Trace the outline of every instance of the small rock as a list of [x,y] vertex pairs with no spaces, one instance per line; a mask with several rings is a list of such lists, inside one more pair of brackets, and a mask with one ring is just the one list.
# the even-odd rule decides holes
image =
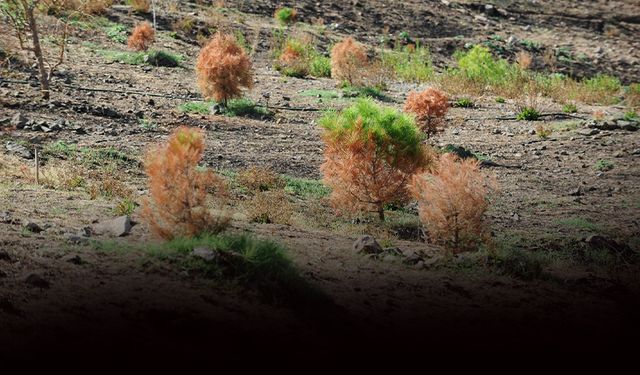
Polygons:
[[0,261],[11,262],[11,258],[7,251],[1,250],[0,251]]
[[536,135],[536,130],[534,129],[530,129],[528,133],[531,135]]
[[93,227],[95,233],[108,233],[116,237],[120,237],[129,234],[132,226],[129,216],[120,216],[108,221],[103,222],[99,223]]
[[368,235],[364,235],[354,242],[353,248],[357,253],[370,254],[379,254],[383,252],[383,249],[372,236]]
[[403,263],[411,265],[415,265],[420,262],[423,262],[423,258],[415,252],[404,258]]
[[26,159],[33,159],[34,156],[31,150],[24,146],[20,144],[13,142],[7,142],[5,146],[6,150],[16,155]]
[[215,260],[216,258],[216,252],[207,247],[196,247],[198,248],[194,248],[191,254],[192,256],[197,257],[209,262]]
[[583,195],[581,187],[580,186],[576,188],[569,192],[569,196],[581,196]]
[[578,134],[585,136],[590,136],[599,134],[601,132],[597,129],[593,129],[581,129],[576,132]]
[[416,263],[415,262],[414,268],[419,270],[422,269],[426,268],[426,265],[424,261],[421,260]]
[[31,286],[40,288],[45,289],[45,288],[49,288],[50,284],[51,283],[44,278],[44,277],[37,273],[33,272],[28,274],[24,277],[24,282]]
[[17,112],[12,118],[11,121],[11,125],[15,127],[17,129],[22,129],[27,124],[28,120],[21,112]]
[[81,265],[86,262],[78,255],[76,254],[70,254],[65,256],[62,259],[63,261],[77,265]]
[[90,240],[86,237],[70,234],[66,236],[66,241],[69,243],[76,245],[88,245]]
[[39,225],[34,222],[27,220],[26,219],[23,223],[23,228],[33,233],[39,233],[43,231],[45,229],[42,229]]

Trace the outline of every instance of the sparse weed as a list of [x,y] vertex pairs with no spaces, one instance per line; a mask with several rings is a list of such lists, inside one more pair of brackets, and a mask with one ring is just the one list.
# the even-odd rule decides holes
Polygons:
[[475,105],[471,98],[459,98],[453,103],[453,107],[462,108],[474,108]]
[[615,166],[614,163],[604,159],[599,159],[596,163],[594,167],[596,170],[601,171],[608,171],[613,170]]
[[562,112],[570,114],[577,113],[577,106],[573,103],[567,103],[563,105]]
[[530,107],[525,107],[520,110],[520,111],[516,116],[516,120],[534,121],[540,118],[540,113],[536,108]]
[[535,128],[536,134],[537,136],[542,139],[547,139],[552,133],[554,131],[550,128],[543,125],[544,124],[540,124]]

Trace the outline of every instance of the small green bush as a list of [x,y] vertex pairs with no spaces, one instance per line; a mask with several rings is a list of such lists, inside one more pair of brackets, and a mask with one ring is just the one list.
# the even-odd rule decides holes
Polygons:
[[473,101],[469,98],[458,98],[453,104],[454,107],[463,108],[473,108],[475,105]]
[[562,111],[565,113],[570,113],[568,114],[576,113],[577,111],[577,107],[575,104],[571,103],[567,103],[563,105]]
[[614,169],[614,163],[611,162],[607,160],[601,159],[597,161],[595,165],[595,169],[599,171],[608,171]]
[[[233,99],[228,101],[226,108],[221,108],[221,112],[229,117],[233,117],[237,116],[242,117],[251,117],[260,118],[264,116],[269,116],[270,114],[267,110],[249,99],[242,98],[240,99]],[[198,101],[194,102],[189,102],[181,104],[179,108],[182,112],[202,114],[209,114],[211,111],[211,107],[217,103],[214,101],[210,101],[206,102],[202,101]]]
[[624,114],[623,119],[627,121],[640,121],[640,117],[636,111],[635,110],[631,110],[629,111],[628,111]]
[[500,59],[494,59],[489,49],[483,46],[477,45],[465,53],[458,52],[453,56],[456,58],[460,72],[468,79],[485,84],[496,85],[502,85],[508,81],[514,70],[506,60]]
[[127,35],[127,29],[124,25],[116,23],[110,23],[104,27],[104,31],[109,39],[115,42],[122,44],[126,44],[128,36]]
[[535,108],[531,107],[524,107],[526,108],[522,108],[520,112],[516,115],[516,119],[518,120],[533,121],[537,120],[540,116],[540,112]]
[[495,99],[496,103],[504,104],[506,102],[505,98],[501,97],[496,97]]
[[382,65],[386,68],[394,72],[401,80],[409,82],[424,82],[430,80],[433,76],[434,72],[431,57],[428,48],[419,45],[415,46],[401,46],[393,50],[382,51],[381,58]]
[[331,77],[331,67],[330,58],[316,54],[312,59],[309,68],[309,72],[311,76],[320,78],[321,77]]
[[284,7],[279,9],[275,12],[274,16],[278,23],[282,25],[288,25],[294,23],[296,19],[297,15],[297,11],[294,9],[288,7]]

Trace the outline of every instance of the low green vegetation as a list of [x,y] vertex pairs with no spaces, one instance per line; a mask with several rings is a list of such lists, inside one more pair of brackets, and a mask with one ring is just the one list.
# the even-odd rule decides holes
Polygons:
[[331,189],[318,180],[306,179],[287,176],[283,176],[286,182],[285,189],[287,192],[302,199],[318,199],[326,197],[331,193]]
[[275,12],[274,16],[277,22],[282,25],[287,25],[291,24],[295,22],[297,13],[295,9],[288,7],[282,7]]
[[459,108],[473,108],[475,105],[472,99],[464,97],[465,98],[460,98],[454,101],[453,106]]
[[[246,98],[228,100],[226,109],[220,105],[219,109],[223,115],[231,117],[250,117],[261,118],[272,114],[265,108]],[[181,104],[179,108],[181,111],[189,113],[206,114],[211,114],[211,108],[217,104],[215,101],[195,101]]]
[[316,54],[312,58],[309,67],[309,73],[311,76],[320,78],[325,77],[331,77],[331,67],[330,58],[328,57]]
[[53,157],[63,159],[75,159],[86,165],[103,165],[114,162],[124,165],[138,164],[138,161],[130,157],[122,152],[112,148],[95,148],[79,147],[75,144],[70,144],[63,141],[56,141],[45,146],[42,154],[43,158]]
[[604,159],[599,159],[596,163],[594,167],[596,170],[601,171],[608,171],[614,169],[614,163]]
[[573,217],[575,218],[570,218],[559,220],[556,223],[563,226],[568,227],[574,228],[587,231],[601,231],[602,228],[598,225],[585,218],[579,217]]
[[107,25],[103,26],[103,29],[108,38],[117,43],[123,44],[127,44],[127,29],[123,24],[113,23],[109,22]]
[[[262,297],[273,303],[290,305],[306,309],[330,302],[327,296],[304,279],[289,258],[285,248],[274,242],[255,239],[245,234],[205,235],[192,238],[178,238],[160,245],[148,247],[145,251],[154,258],[177,263],[189,272],[201,275],[205,277],[239,283],[259,292]],[[194,249],[204,249],[205,256],[194,254]]]
[[563,105],[562,111],[565,113],[571,114],[573,113],[577,113],[577,107],[575,104],[571,103],[567,103]]
[[400,46],[392,50],[383,50],[380,57],[382,65],[389,70],[394,72],[397,77],[402,80],[408,82],[426,82],[433,78],[434,73],[430,53],[427,47],[416,45]]
[[110,61],[133,65],[140,65],[145,64],[155,66],[160,66],[175,67],[179,66],[183,60],[183,56],[163,51],[154,50],[138,52],[124,51],[99,50],[98,53],[106,58]]
[[640,116],[635,110],[632,110],[628,111],[624,114],[623,119],[627,121],[640,121]]
[[533,121],[538,120],[541,114],[540,113],[536,108],[530,107],[525,107],[520,110],[520,111],[516,116],[516,120],[523,121],[521,120],[528,121]]
[[495,98],[496,103],[503,104],[506,102],[505,98],[499,96]]

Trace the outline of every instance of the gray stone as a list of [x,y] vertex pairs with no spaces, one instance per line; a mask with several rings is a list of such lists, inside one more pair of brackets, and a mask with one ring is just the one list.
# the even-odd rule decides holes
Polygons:
[[50,287],[50,282],[44,278],[44,277],[37,273],[33,272],[27,274],[24,278],[24,282],[33,287],[36,287],[44,289]]
[[17,129],[22,129],[27,124],[28,120],[21,112],[17,112],[12,118],[11,121],[11,125],[15,127]]
[[203,259],[204,260],[209,262],[215,260],[217,255],[217,253],[207,247],[197,247],[195,248],[194,248],[191,254],[192,256]]
[[577,135],[578,134],[585,136],[590,136],[599,134],[601,132],[597,129],[593,129],[593,128],[591,129],[581,129],[577,131]]
[[102,234],[109,234],[113,236],[118,237],[124,236],[130,233],[132,226],[129,216],[121,216],[110,220],[99,223],[93,227],[95,233]]
[[66,241],[69,243],[76,245],[88,245],[90,240],[86,237],[71,234],[67,234],[69,235],[66,235]]
[[10,152],[11,153],[26,159],[33,159],[34,157],[33,153],[31,150],[24,146],[20,144],[13,142],[7,142],[5,146],[6,150]]
[[379,254],[383,252],[383,249],[373,237],[369,235],[364,235],[355,241],[353,246],[355,251],[359,253],[368,254]]
[[423,258],[418,254],[414,252],[405,257],[405,258],[403,261],[403,263],[411,265],[415,265],[420,262],[423,262]]

